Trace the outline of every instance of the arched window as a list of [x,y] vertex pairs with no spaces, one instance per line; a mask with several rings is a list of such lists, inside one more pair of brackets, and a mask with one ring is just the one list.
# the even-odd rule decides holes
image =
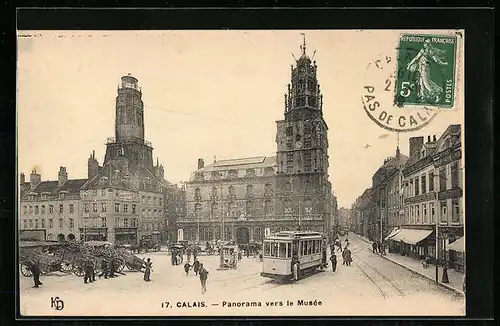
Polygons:
[[195,214],[197,217],[200,213],[201,215],[201,211],[202,205],[200,203],[196,203],[195,206]]
[[272,213],[272,204],[270,200],[266,200],[264,203],[264,210],[266,215],[268,215]]
[[253,205],[252,201],[247,201],[246,204],[246,214],[247,218],[248,216],[252,216],[253,212]]
[[214,170],[211,174],[211,178],[214,179],[218,179],[222,176],[221,175],[219,172],[215,171]]
[[229,193],[230,196],[234,196],[235,195],[235,191],[234,186],[230,185],[228,189]]
[[210,216],[212,217],[216,217],[218,212],[218,203],[216,202],[212,202],[211,205]]
[[229,210],[229,216],[232,217],[236,217],[237,213],[237,206],[235,202],[231,201],[228,206]]
[[217,197],[217,188],[215,187],[213,187],[211,193],[212,197]]
[[195,191],[195,200],[197,199],[201,199],[201,192],[200,188],[196,188]]
[[246,189],[247,193],[247,195],[253,195],[253,186],[251,185],[247,185]]
[[235,170],[230,170],[228,174],[229,174],[229,178],[237,178],[238,176],[238,172]]

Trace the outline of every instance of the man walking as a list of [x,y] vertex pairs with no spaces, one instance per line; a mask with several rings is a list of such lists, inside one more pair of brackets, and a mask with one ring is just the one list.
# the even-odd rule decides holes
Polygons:
[[29,264],[30,271],[32,272],[34,283],[34,288],[38,288],[42,284],[39,279],[41,272],[38,262],[32,261],[30,261]]
[[330,258],[332,265],[332,272],[335,272],[336,270],[337,262],[337,258],[335,252],[332,252],[332,254]]
[[202,263],[200,265],[200,269],[199,274],[201,285],[202,293],[203,295],[206,291],[206,282],[208,277],[208,273],[209,273],[204,267]]
[[89,259],[87,258],[84,263],[84,284],[86,284],[90,282],[92,282],[91,277],[91,273],[92,265]]
[[98,276],[100,279],[103,275],[105,279],[108,279],[109,271],[109,262],[105,259],[103,259],[101,264],[102,272]]

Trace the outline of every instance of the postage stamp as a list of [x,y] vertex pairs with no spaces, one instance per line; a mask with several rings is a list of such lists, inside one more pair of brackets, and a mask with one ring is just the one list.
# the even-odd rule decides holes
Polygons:
[[418,105],[424,105],[441,108],[453,108],[455,91],[456,47],[457,39],[455,36],[433,35],[403,34],[400,38],[398,50],[395,95],[395,102],[397,106]]

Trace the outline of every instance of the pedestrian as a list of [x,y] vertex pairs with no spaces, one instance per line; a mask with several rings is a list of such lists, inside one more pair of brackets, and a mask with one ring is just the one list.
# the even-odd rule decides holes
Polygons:
[[172,265],[175,265],[176,255],[176,251],[173,247],[171,250],[171,259]]
[[337,246],[337,251],[341,251],[342,253],[342,246],[340,240],[337,238],[335,241],[335,246]]
[[208,273],[209,273],[204,267],[202,263],[200,265],[200,269],[199,274],[201,285],[202,293],[203,295],[206,291],[206,282],[208,277]]
[[91,270],[92,266],[90,260],[88,259],[86,259],[84,263],[84,284],[86,284],[90,282],[92,282],[91,279]]
[[242,255],[241,251],[238,251],[238,261],[241,261],[242,257]]
[[33,288],[37,288],[40,286],[38,285],[43,285],[39,278],[40,278],[41,271],[39,267],[39,263],[31,260],[28,263],[28,265],[33,276],[34,284]]
[[330,260],[332,264],[332,272],[335,272],[336,270],[337,262],[337,258],[335,252],[332,252],[332,254],[330,258]]
[[109,269],[109,278],[112,278],[116,277],[115,272],[116,267],[115,264],[116,266],[115,260],[114,258],[110,258]]
[[109,271],[109,262],[105,259],[103,259],[101,263],[102,272],[98,276],[100,279],[103,275],[105,279],[108,279]]
[[90,273],[91,277],[90,282],[94,282],[96,279],[96,264],[95,262],[91,260],[90,263],[91,264],[90,269],[91,267]]
[[197,253],[198,255],[197,249],[195,246],[193,249],[193,259],[196,260],[197,258]]
[[345,247],[344,253],[345,253],[344,257],[345,255],[345,262],[347,266],[351,266],[352,259],[351,254],[351,253],[350,249],[346,248]]
[[249,258],[250,254],[250,248],[248,245],[245,252],[246,253],[246,257]]
[[148,282],[150,281],[150,277],[152,265],[150,258],[147,258],[147,260],[145,264],[144,281]]
[[347,248],[349,246],[349,242],[347,238],[345,240],[345,244],[344,248]]
[[187,260],[189,263],[191,256],[191,249],[189,248],[188,247],[186,251],[187,256]]
[[196,259],[193,264],[193,271],[195,272],[195,276],[196,274],[197,276],[200,269],[200,262]]
[[184,266],[184,271],[185,269],[186,276],[188,276],[189,271],[191,267],[191,264],[190,266],[189,261],[187,261]]
[[375,242],[373,242],[372,247],[372,251],[373,253],[377,253],[378,252],[377,247],[377,243]]

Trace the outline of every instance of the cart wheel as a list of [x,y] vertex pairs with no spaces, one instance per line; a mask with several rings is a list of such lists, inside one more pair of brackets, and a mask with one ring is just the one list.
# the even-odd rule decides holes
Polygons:
[[31,277],[32,275],[32,273],[30,269],[27,265],[21,264],[21,272],[23,276],[27,277]]
[[127,269],[131,271],[134,271],[133,265],[132,267],[130,264],[126,264]]
[[117,266],[116,270],[119,272],[122,272],[125,267],[125,263],[122,259],[118,259],[117,262]]
[[61,272],[69,273],[72,272],[73,268],[73,265],[71,263],[67,262],[61,262],[60,269]]
[[73,270],[73,272],[76,276],[83,277],[85,274],[83,267],[77,267],[75,266]]

